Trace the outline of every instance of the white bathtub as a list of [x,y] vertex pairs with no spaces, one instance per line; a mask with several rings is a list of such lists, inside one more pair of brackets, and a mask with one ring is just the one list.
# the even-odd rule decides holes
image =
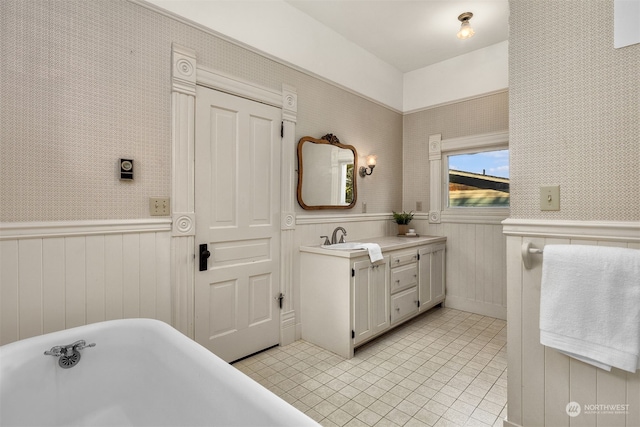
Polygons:
[[[147,319],[128,319],[104,322],[34,337],[0,347],[0,426],[28,425],[35,426],[145,426],[293,426],[318,425],[313,420],[201,346],[163,322]],[[82,339],[97,346],[82,349],[79,364],[65,370],[58,366],[58,357],[42,354],[54,346],[72,343]]]

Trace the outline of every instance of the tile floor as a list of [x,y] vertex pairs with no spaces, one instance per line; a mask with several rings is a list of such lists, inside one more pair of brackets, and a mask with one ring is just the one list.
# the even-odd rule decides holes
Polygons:
[[353,359],[347,360],[302,340],[283,347],[276,347],[235,363],[236,367],[326,427],[337,426],[502,426],[502,421],[506,416],[506,321],[447,308],[436,308],[357,349]]

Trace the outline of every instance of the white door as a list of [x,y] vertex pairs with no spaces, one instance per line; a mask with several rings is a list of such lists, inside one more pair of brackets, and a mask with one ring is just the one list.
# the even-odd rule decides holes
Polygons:
[[[278,344],[279,340],[279,304],[277,298],[280,292],[280,203],[281,109],[198,86],[196,108],[195,183],[196,239],[196,257],[199,257],[200,245],[206,244],[210,254],[203,271],[195,271],[195,340],[228,362]],[[196,267],[201,264],[196,258]]]

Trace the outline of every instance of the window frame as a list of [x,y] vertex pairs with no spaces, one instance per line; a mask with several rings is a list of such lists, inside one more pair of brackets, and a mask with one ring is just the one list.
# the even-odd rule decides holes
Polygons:
[[432,170],[430,185],[430,191],[432,195],[429,218],[430,223],[451,222],[476,223],[487,223],[496,224],[509,217],[511,207],[448,207],[448,177],[449,155],[468,154],[509,149],[509,132],[496,132],[498,133],[481,134],[464,137],[439,140],[440,135],[430,135],[430,166]]

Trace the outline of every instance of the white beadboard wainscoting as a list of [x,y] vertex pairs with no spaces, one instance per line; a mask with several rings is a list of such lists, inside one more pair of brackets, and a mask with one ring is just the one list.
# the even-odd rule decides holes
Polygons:
[[453,223],[443,223],[441,224],[430,224],[429,229],[434,231],[428,233],[447,236],[447,285],[446,306],[457,309],[506,320],[507,310],[506,285],[506,245],[501,226],[493,224]]
[[[172,238],[171,219],[143,219],[145,220],[6,223],[0,224],[0,345],[40,334],[104,320],[129,317],[149,317],[159,319],[175,326],[188,335],[188,325],[193,314],[184,308],[189,306],[191,290],[180,274],[171,270],[171,245],[178,239]],[[417,214],[412,225],[420,234],[447,235],[447,306],[504,319],[506,310],[504,242],[500,226],[493,224],[428,223],[426,214]],[[321,244],[320,235],[330,235],[335,227],[342,226],[348,230],[347,241],[394,234],[397,227],[389,214],[361,214],[351,215],[307,213],[297,215],[291,244],[292,285],[290,289],[284,288],[292,316],[283,316],[283,327],[291,324],[294,331],[284,344],[301,337],[300,318],[294,315],[299,304],[299,246]],[[185,264],[175,266],[176,270],[184,271]],[[182,251],[193,253],[191,244]]]
[[[603,245],[640,249],[640,224],[629,222],[590,222],[527,220],[508,219],[504,223],[504,232],[507,237],[508,335],[508,415],[504,426],[550,426],[557,427],[574,425],[587,426],[640,426],[640,372],[633,374],[614,368],[608,372],[576,360],[540,344],[539,321],[542,255],[532,255],[533,264],[531,269],[525,269],[521,255],[521,246],[529,242],[535,247],[542,249],[547,245],[554,244]],[[629,405],[620,413],[606,413],[606,409],[586,405]],[[576,417],[569,417],[566,408],[571,401],[581,405],[582,412]]]
[[495,216],[481,217],[443,216],[441,223],[428,223],[428,214],[417,214],[412,223],[420,234],[447,236],[446,281],[446,295],[445,306],[501,319],[507,318],[506,275],[506,242],[502,230],[501,220],[505,217]]
[[37,335],[106,320],[137,317],[148,317],[172,323],[170,265],[171,219],[150,219],[144,220],[59,222],[55,223],[4,223],[0,225],[0,345]]

